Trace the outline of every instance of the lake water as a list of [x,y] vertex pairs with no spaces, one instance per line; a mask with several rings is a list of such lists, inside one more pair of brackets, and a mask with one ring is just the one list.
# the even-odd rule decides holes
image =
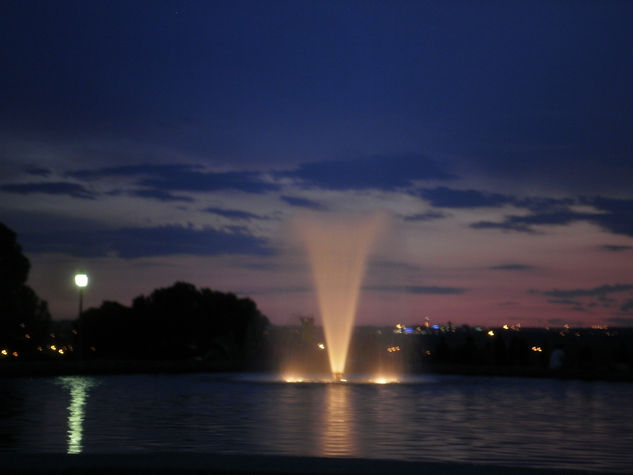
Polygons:
[[155,452],[160,451],[348,457],[469,462],[513,466],[587,469],[618,472],[632,471],[633,463],[633,388],[632,384],[531,379],[438,376],[426,376],[397,384],[315,383],[288,384],[261,376],[239,375],[186,374],[182,375],[127,375],[115,376],[0,379],[0,452],[53,452],[60,453]]

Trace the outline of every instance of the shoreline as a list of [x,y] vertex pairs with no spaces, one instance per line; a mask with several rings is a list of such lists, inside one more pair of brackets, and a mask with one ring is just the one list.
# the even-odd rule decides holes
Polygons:
[[[0,378],[27,377],[47,377],[81,375],[157,374],[216,373],[278,373],[278,371],[246,370],[236,361],[161,360],[100,360],[74,361],[36,361],[2,362],[0,366]],[[431,364],[422,371],[405,373],[411,375],[449,375],[532,378],[550,378],[570,380],[618,382],[633,382],[633,374],[629,371],[622,371],[606,369],[591,369],[585,370],[575,369],[552,370],[531,366],[439,364]]]
[[608,472],[573,469],[538,468],[522,466],[501,466],[460,462],[408,461],[377,459],[311,457],[273,455],[245,455],[182,453],[111,453],[67,455],[63,454],[16,454],[0,452],[0,471],[19,474],[140,474],[144,475],[157,474],[167,475],[176,474],[222,474],[239,475],[243,474],[332,475],[384,475],[396,473],[404,475],[423,473],[427,475],[443,474],[452,475],[483,474],[500,475],[513,474],[524,475],[535,473],[546,475],[588,475]]

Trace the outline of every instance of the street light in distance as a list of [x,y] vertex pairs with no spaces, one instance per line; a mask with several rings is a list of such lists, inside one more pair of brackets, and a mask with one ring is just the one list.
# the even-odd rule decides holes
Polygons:
[[84,290],[88,284],[88,278],[87,274],[83,273],[77,273],[74,277],[75,284],[79,290],[79,317],[81,316],[83,308],[83,296]]
[[77,286],[79,293],[79,310],[78,314],[79,336],[79,344],[80,356],[83,360],[84,354],[84,340],[81,316],[83,309],[83,295],[86,288],[88,284],[88,275],[82,272],[78,272],[80,273],[75,274],[74,279],[75,285]]

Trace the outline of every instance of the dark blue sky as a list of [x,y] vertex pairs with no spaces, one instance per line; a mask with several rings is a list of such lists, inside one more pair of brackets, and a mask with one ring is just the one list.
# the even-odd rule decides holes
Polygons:
[[[255,294],[272,319],[282,321],[296,309],[309,307],[310,296],[285,298],[282,290],[296,285],[301,266],[287,255],[285,227],[301,210],[320,214],[389,212],[397,251],[378,250],[377,266],[366,282],[367,322],[393,312],[413,321],[428,312],[440,319],[531,319],[541,322],[560,317],[585,322],[630,319],[629,290],[620,290],[611,306],[549,304],[544,296],[555,289],[588,290],[629,282],[633,240],[633,3],[568,1],[399,1],[152,2],[6,1],[0,7],[0,57],[4,71],[0,76],[0,219],[17,231],[33,266],[33,284],[61,318],[69,315],[69,290],[60,285],[60,275],[82,265],[103,278],[92,297],[124,300],[180,277],[204,286]],[[414,288],[460,290],[420,295]],[[192,259],[211,270],[192,269]],[[389,303],[377,288],[389,288]]]

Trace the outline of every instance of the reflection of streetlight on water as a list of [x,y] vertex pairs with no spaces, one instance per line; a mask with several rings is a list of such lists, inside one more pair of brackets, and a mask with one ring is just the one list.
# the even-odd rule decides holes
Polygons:
[[67,425],[67,454],[77,454],[83,452],[83,435],[87,400],[91,388],[96,385],[95,381],[89,377],[77,376],[59,377],[57,381],[69,390],[70,401],[68,406]]

